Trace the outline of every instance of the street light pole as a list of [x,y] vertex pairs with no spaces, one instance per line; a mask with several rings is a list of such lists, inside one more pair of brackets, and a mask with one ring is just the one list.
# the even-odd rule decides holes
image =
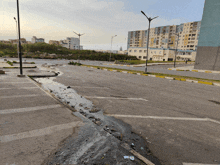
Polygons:
[[112,47],[113,38],[117,36],[117,35],[113,36],[111,38],[111,49],[110,54],[109,63],[111,61],[111,57]]
[[17,21],[15,17],[14,18],[14,19],[16,23],[16,29],[17,39],[18,43],[17,41],[17,48],[18,58],[19,60],[19,46],[18,42],[19,42],[17,28]]
[[[79,51],[80,49],[80,36],[84,35],[85,33],[82,34],[78,33],[77,33],[73,31],[75,34],[79,36]],[[78,59],[78,64],[80,61],[80,59]],[[80,58],[80,54],[79,57],[77,58]]]
[[177,44],[175,54],[174,63],[174,67],[175,69],[176,57],[176,56],[178,48],[179,35],[180,34],[177,34],[178,38],[177,40]]
[[157,18],[158,16],[153,18],[149,17],[147,17],[147,15],[142,11],[140,12],[147,18],[149,22],[148,33],[147,46],[147,51],[146,60],[145,73],[147,73],[147,68],[148,54],[149,40],[150,30],[150,24],[152,20]]
[[19,9],[19,0],[17,0],[17,11],[18,25],[18,32],[19,40],[18,38],[19,46],[19,53],[20,67],[20,75],[23,75],[22,64],[22,57],[21,50],[20,35],[20,24]]

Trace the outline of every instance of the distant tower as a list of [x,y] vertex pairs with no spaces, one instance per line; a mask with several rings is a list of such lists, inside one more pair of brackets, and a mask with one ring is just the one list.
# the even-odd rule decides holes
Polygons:
[[197,52],[195,64],[194,68],[197,69],[209,70],[213,70],[220,71],[220,0],[206,0],[205,3],[203,14],[203,19],[202,17],[200,32],[198,42]]
[[122,46],[120,47],[120,51],[123,51]]

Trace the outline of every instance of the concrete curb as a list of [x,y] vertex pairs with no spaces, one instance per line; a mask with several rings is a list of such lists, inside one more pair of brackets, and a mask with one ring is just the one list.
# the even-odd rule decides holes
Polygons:
[[[147,74],[143,74],[135,72],[129,71],[122,71],[110,69],[103,69],[105,68],[101,69],[102,70],[108,71],[119,72],[123,73],[132,74],[144,76],[154,77],[158,78],[162,78],[170,80],[185,81],[185,82],[196,83],[200,84],[211,85],[220,87],[220,83],[215,83],[203,81],[200,81],[188,79],[180,78],[170,77],[162,76]],[[97,67],[93,67],[87,66],[86,67],[97,69]]]
[[[131,65],[115,64],[108,64],[104,63],[103,65],[117,66],[121,66],[132,67],[142,67],[146,65],[146,64]],[[148,66],[157,65],[170,65],[174,63],[148,63]],[[175,63],[178,64],[184,64],[182,63]],[[187,63],[190,64],[195,64],[193,63]]]
[[172,68],[168,68],[168,70],[179,71],[189,71],[194,72],[207,73],[211,73],[220,74],[220,71],[215,71],[207,70],[203,70],[189,69],[184,69]]

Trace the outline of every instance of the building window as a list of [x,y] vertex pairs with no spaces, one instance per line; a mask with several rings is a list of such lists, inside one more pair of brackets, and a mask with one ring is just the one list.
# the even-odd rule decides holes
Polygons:
[[143,59],[146,59],[146,56],[143,56]]
[[144,53],[148,52],[146,51],[148,50],[144,50]]
[[139,56],[140,60],[142,56]]
[[161,51],[158,53],[161,54]]
[[143,52],[141,51],[143,50],[139,50],[139,53]]
[[137,50],[134,50],[134,52],[137,52]]
[[129,50],[129,52],[132,52],[132,50]]

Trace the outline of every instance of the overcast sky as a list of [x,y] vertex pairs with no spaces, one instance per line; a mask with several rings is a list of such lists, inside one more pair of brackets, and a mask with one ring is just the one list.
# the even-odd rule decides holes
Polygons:
[[[84,47],[84,49],[104,49],[106,50],[111,48],[111,36],[116,35],[118,36],[113,39],[113,49],[117,51],[122,45],[123,49],[127,49],[126,44],[128,31],[139,30],[144,30],[148,28],[148,23],[146,18],[140,12],[142,9],[149,17],[160,16],[156,20],[152,21],[152,27],[177,24],[194,21],[201,21],[203,10],[205,0],[19,0],[20,12],[21,37],[30,41],[33,35],[39,38],[45,38],[46,43],[50,40],[59,40],[64,39],[67,37],[77,37],[73,32],[73,31],[86,34],[81,38],[81,43]],[[16,0],[0,0],[0,40],[15,39],[16,37],[16,24],[13,17],[17,17],[17,11]]]

